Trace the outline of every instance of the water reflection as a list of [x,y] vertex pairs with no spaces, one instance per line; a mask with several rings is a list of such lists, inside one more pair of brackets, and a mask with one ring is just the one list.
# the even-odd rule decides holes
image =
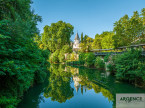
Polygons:
[[111,92],[103,87],[103,85],[101,88],[101,84],[99,87],[97,80],[98,82],[98,80],[103,83],[103,81],[106,81],[108,76],[108,74],[105,74],[107,73],[101,71],[101,72],[98,71],[93,69],[89,69],[89,72],[87,68],[86,69],[84,68],[78,68],[70,67],[71,72],[73,76],[74,86],[76,89],[77,92],[80,87],[81,89],[82,95],[83,93],[83,88],[85,88],[85,92],[87,88],[88,90],[92,89],[96,92],[94,93],[100,93],[100,91],[103,95],[104,96],[109,99],[107,100],[110,101],[114,101],[114,98]]
[[52,101],[57,101],[61,103],[66,101],[66,100],[71,98],[75,95],[73,95],[73,90],[75,89],[71,88],[70,84],[71,82],[71,73],[70,73],[66,71],[64,71],[64,66],[62,65],[51,65],[50,70],[51,73],[49,78],[49,82],[50,82],[48,86],[48,87],[45,88],[44,95],[45,98],[49,98],[50,97]]
[[25,94],[24,98],[20,104],[19,104],[18,108],[30,108],[28,107],[37,108],[44,108],[48,107],[55,108],[55,107],[60,108],[80,108],[80,107],[84,108],[88,108],[88,107],[92,108],[96,107],[103,108],[115,108],[116,104],[115,100],[116,98],[116,93],[144,93],[145,91],[144,90],[139,88],[135,88],[135,87],[126,83],[119,82],[107,72],[103,71],[99,71],[95,69],[90,69],[82,67],[75,67],[60,65],[51,65],[49,69],[50,70],[50,74],[48,78],[45,82],[44,84],[38,85],[32,88]]

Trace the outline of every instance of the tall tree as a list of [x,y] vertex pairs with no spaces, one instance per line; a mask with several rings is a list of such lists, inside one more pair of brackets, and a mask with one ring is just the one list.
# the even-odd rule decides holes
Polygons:
[[114,33],[112,32],[108,32],[108,33],[104,35],[106,36],[102,39],[101,43],[102,49],[108,49],[116,47],[114,45],[114,38],[113,40]]
[[84,44],[88,43],[87,42],[87,38],[90,36],[86,35],[85,34],[83,41]]
[[[133,14],[133,17],[132,15],[130,19],[128,16],[129,15],[126,15],[121,18],[120,19],[120,20],[115,22],[114,25],[114,32],[116,33],[114,37],[115,40],[114,43],[116,47],[129,45],[136,42],[136,41],[141,39],[141,38],[144,33],[145,29],[144,22],[144,18],[142,16],[141,17],[137,11],[136,10]],[[142,13],[144,10],[145,9],[142,9]],[[144,15],[143,12],[141,15]]]
[[[39,82],[43,82],[44,78],[46,74],[46,61],[48,54],[48,52],[46,55],[46,52],[39,49],[38,48],[37,43],[34,42],[34,37],[39,34],[39,31],[36,26],[38,21],[41,21],[41,17],[36,14],[35,15],[33,11],[31,11],[31,0],[0,0],[0,83],[0,104],[2,108],[11,108],[15,107],[18,102],[19,97],[22,97],[24,91],[26,91],[34,82],[38,83]],[[39,38],[35,39],[37,41],[38,39]]]
[[93,40],[92,38],[87,35],[85,35],[83,41],[84,42],[80,44],[81,49],[79,50],[82,52],[90,51],[91,49],[92,44]]
[[81,34],[81,43],[83,43],[83,31]]
[[143,19],[143,25],[145,25],[145,9],[144,7],[141,11],[142,21]]
[[[100,34],[96,34],[95,37],[95,38],[92,44],[92,48],[95,49],[104,49],[114,47],[110,44],[113,44],[111,42],[113,41],[111,41],[113,37],[111,34],[113,32],[105,31],[103,33],[99,35]],[[109,47],[110,45],[112,47]],[[107,46],[108,44],[109,46]],[[107,39],[107,40],[106,41],[106,39]],[[109,40],[108,41],[108,39],[109,39]],[[107,43],[108,42],[110,43]]]
[[73,28],[74,28],[71,24],[63,22],[64,21],[59,21],[56,23],[52,23],[51,26],[46,25],[44,28],[44,31],[42,35],[42,41],[46,49],[48,49],[52,52],[54,52],[58,49],[60,49],[65,45],[70,45],[70,38],[73,33]]

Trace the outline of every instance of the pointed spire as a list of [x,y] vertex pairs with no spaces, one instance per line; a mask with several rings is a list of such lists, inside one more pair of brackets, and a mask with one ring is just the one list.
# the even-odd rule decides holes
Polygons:
[[80,40],[78,33],[77,31],[77,33],[74,40]]

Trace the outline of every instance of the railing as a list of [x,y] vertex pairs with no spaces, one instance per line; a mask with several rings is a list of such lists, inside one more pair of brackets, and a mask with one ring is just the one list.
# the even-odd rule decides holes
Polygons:
[[[121,54],[127,51],[125,50],[128,48],[142,48],[144,51],[145,45],[145,44],[139,44],[137,45],[125,46],[119,47],[114,50],[113,48],[107,49],[94,49],[90,51],[93,52],[94,52],[96,56],[104,56],[110,54],[112,55]],[[116,50],[122,50],[122,52],[112,52],[111,51],[115,51]],[[145,50],[144,52],[143,50],[141,55],[145,56]],[[110,52],[102,52],[104,51],[110,51]]]
[[125,53],[123,52],[95,52],[95,55],[97,56],[101,55],[100,56],[110,55],[109,54],[113,55]]
[[[95,52],[94,54],[97,56],[105,56],[111,54],[111,55],[122,54],[127,51],[122,51],[124,52]],[[145,51],[143,51],[141,55],[145,56]]]

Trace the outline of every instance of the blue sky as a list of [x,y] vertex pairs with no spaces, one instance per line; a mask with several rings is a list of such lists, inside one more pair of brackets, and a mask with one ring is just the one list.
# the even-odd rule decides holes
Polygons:
[[73,25],[74,27],[74,35],[70,38],[73,40],[77,30],[80,36],[81,32],[88,35],[93,38],[94,38],[96,33],[100,34],[104,31],[112,31],[113,29],[113,23],[118,20],[123,16],[126,14],[127,14],[132,17],[133,11],[138,11],[140,12],[142,8],[145,8],[145,0],[33,0],[32,9],[34,9],[36,14],[38,14],[43,17],[41,18],[43,19],[42,23],[38,23],[38,27],[41,33],[43,32],[43,27],[46,25],[51,25],[51,23],[54,23],[60,20],[64,21]]

